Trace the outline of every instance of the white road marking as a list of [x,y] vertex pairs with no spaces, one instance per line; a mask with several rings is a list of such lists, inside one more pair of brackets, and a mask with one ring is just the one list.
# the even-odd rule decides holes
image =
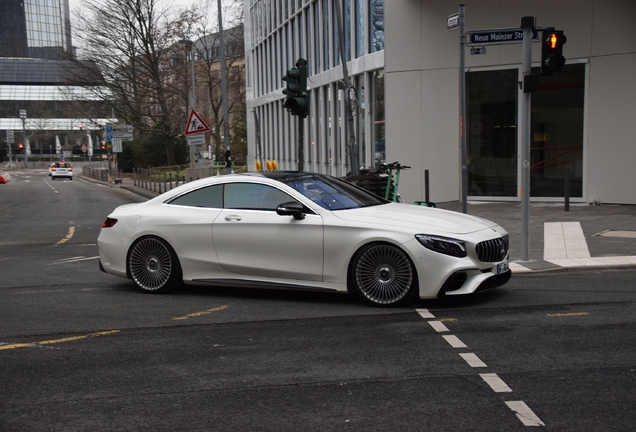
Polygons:
[[90,260],[98,259],[99,257],[100,256],[87,257],[79,256],[81,257],[76,257],[65,259],[60,260],[49,263],[49,265],[53,265],[64,264],[83,261]]
[[583,231],[580,222],[546,222],[544,225],[544,260],[589,258],[591,257]]
[[477,355],[473,353],[461,353],[459,354],[471,367],[475,368],[480,367],[487,367],[487,365],[477,357]]
[[440,332],[448,332],[449,330],[442,322],[438,321],[428,321],[432,328],[439,333]]
[[420,315],[422,318],[427,319],[435,318],[433,314],[426,309],[416,309],[416,310]]
[[546,426],[527,405],[522,401],[509,401],[505,403],[517,416],[525,426]]
[[493,373],[485,373],[479,375],[494,391],[498,393],[507,392],[512,392],[512,389],[500,378],[499,378],[497,374]]
[[451,335],[443,335],[442,337],[454,348],[467,348],[467,347],[457,336]]

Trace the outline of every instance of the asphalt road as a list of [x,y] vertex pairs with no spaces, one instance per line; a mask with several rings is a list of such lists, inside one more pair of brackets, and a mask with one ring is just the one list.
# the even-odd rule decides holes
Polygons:
[[96,240],[101,223],[113,207],[140,199],[128,192],[80,181],[50,181],[43,170],[16,174],[0,194],[0,431],[304,431],[516,431],[536,427],[556,431],[632,431],[636,422],[636,289],[633,270],[534,274],[516,277],[506,286],[480,296],[449,301],[423,301],[410,308],[385,310],[369,307],[344,294],[218,289],[189,287],[170,295],[153,295],[136,291],[130,282],[98,271]]

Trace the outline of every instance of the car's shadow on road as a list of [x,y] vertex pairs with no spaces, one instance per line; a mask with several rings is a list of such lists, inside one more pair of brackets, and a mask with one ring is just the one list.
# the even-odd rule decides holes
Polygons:
[[[411,310],[420,308],[437,309],[456,309],[469,308],[477,306],[481,307],[496,303],[509,296],[510,291],[504,288],[499,288],[472,295],[448,296],[440,299],[418,300],[406,306],[401,307],[385,308],[366,304],[354,294],[317,291],[311,291],[276,289],[259,289],[239,287],[214,287],[185,285],[166,294],[158,294],[163,296],[214,298],[224,301],[240,301],[261,302],[301,303],[352,307],[380,309],[398,311]],[[125,291],[132,295],[158,295],[141,291],[131,282],[125,282],[112,287],[118,291]]]

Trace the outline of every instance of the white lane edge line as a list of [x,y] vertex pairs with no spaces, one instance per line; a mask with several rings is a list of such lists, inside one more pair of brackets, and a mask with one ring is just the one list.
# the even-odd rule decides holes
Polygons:
[[439,333],[440,332],[447,332],[450,330],[440,321],[428,321],[432,328]]
[[482,379],[490,386],[493,391],[497,393],[512,392],[512,390],[497,374],[493,373],[482,373],[484,374],[479,374]]
[[454,348],[467,348],[467,344],[466,346],[457,336],[453,335],[442,335],[443,338]]
[[435,316],[427,309],[416,309],[416,313],[417,311],[421,317],[427,319],[435,318]]
[[461,353],[459,354],[471,367],[475,368],[480,367],[487,367],[487,366],[482,360],[478,358],[476,354],[472,353]]
[[49,265],[54,265],[65,264],[83,261],[98,259],[100,257],[98,256],[94,256],[92,257],[88,257],[84,258],[82,257],[74,259],[70,259],[54,262],[49,263]]
[[527,406],[525,402],[521,401],[507,401],[506,404],[516,415],[525,426],[546,426],[531,409]]

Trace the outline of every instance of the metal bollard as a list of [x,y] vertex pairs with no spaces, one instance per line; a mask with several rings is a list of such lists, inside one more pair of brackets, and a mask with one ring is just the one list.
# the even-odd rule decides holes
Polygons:
[[564,207],[564,211],[569,211],[570,203],[570,170],[569,166],[565,166],[565,171],[564,178],[565,176],[564,193],[564,201],[565,199]]
[[429,171],[427,168],[425,171],[425,200],[426,202],[430,202],[429,183]]

